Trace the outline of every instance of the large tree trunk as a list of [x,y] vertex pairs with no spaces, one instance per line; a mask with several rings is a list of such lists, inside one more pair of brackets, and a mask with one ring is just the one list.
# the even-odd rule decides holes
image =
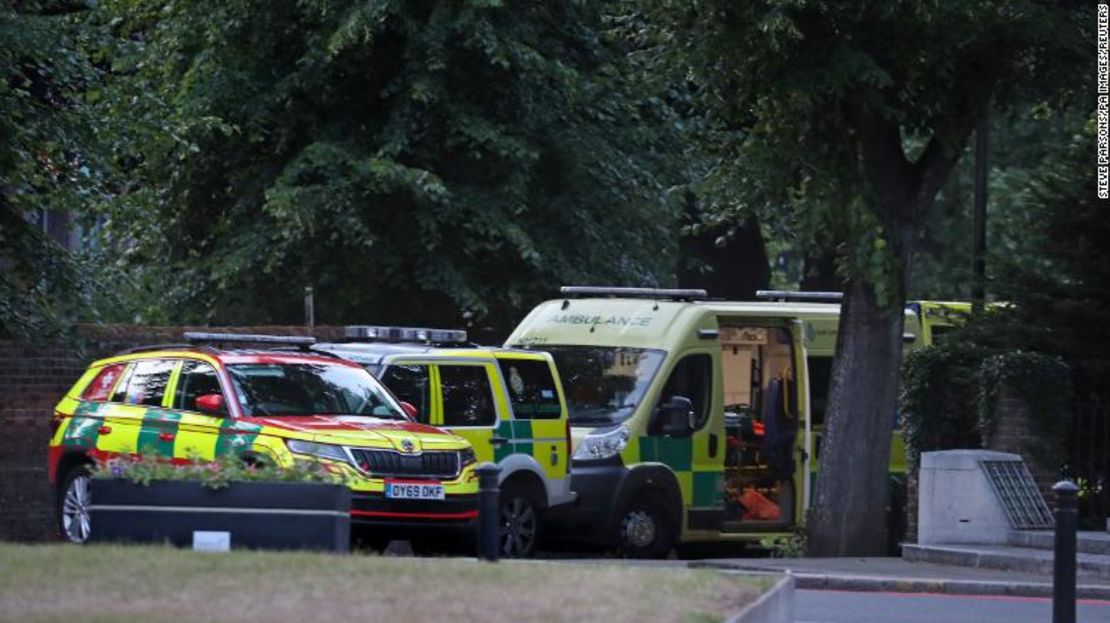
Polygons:
[[841,311],[813,508],[807,532],[810,556],[886,556],[887,546],[890,447],[895,423],[902,360],[904,308],[917,222],[927,212],[951,162],[939,141],[932,141],[916,164],[906,161],[898,128],[893,123],[877,121],[861,128],[860,158],[868,192],[865,198],[880,226],[881,238],[890,254],[888,272],[874,270],[870,236],[861,232],[856,243],[853,274],[847,279]]
[[808,529],[809,554],[815,556],[882,556],[887,554],[887,521],[888,471],[895,405],[899,386],[903,325],[903,297],[880,304],[871,285],[856,279],[847,285],[839,323],[838,343],[833,367],[825,429],[822,443],[814,509]]

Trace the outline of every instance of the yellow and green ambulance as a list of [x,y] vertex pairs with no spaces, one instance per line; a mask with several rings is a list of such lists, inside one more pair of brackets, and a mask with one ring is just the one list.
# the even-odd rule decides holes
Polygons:
[[559,376],[551,356],[544,352],[468,346],[465,331],[360,325],[345,328],[350,341],[317,345],[313,348],[359,363],[381,380],[400,399],[414,406],[417,421],[448,430],[470,441],[479,460],[499,464],[501,552],[504,557],[527,557],[534,552],[548,512],[575,500],[570,488],[568,415]]
[[[972,306],[970,302],[947,301],[935,301],[921,300],[907,303],[907,312],[913,316],[913,326],[917,328],[916,332],[907,331],[907,338],[912,332],[913,338],[909,346],[916,348],[943,342],[947,334],[954,329],[965,323],[972,313]],[[996,307],[1000,304],[994,303],[987,307]],[[908,319],[907,326],[911,326]]]
[[554,357],[564,386],[573,434],[572,489],[579,498],[558,526],[563,534],[618,547],[628,556],[664,557],[675,543],[729,539],[755,541],[771,535],[788,535],[801,522],[810,497],[811,427],[804,325],[795,313],[769,308],[765,302],[707,302],[704,291],[621,288],[567,287],[562,298],[540,303],[518,326],[505,343],[510,347],[548,352]]
[[[803,523],[813,487],[838,327],[839,293],[802,293],[805,299],[770,301],[742,302],[708,301],[704,291],[625,288],[567,287],[562,298],[539,304],[516,328],[506,345],[548,351],[554,356],[564,382],[573,433],[572,489],[580,497],[559,530],[594,542],[619,545],[628,555],[661,557],[677,542],[728,540],[757,541],[770,536],[786,536]],[[952,327],[963,304],[920,302],[906,308],[905,337],[911,348],[931,343],[934,336],[923,325]],[[892,413],[891,481],[893,486],[891,521],[900,522],[905,470],[904,442],[897,414]],[[920,310],[939,306],[947,312],[922,316]]]

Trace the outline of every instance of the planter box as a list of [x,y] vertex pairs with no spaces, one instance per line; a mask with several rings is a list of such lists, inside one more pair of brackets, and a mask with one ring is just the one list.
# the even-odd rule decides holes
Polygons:
[[317,483],[256,482],[232,482],[228,488],[215,490],[204,487],[197,481],[154,481],[147,487],[122,479],[91,479],[91,540],[97,542],[168,542],[178,546],[193,547],[195,531],[228,533],[231,548],[288,549],[308,549],[347,552],[350,548],[350,490],[344,485]]

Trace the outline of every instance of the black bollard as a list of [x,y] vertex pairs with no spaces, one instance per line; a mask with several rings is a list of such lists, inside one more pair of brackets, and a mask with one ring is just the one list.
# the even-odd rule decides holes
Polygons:
[[1053,585],[1053,623],[1076,623],[1076,578],[1077,556],[1076,536],[1078,517],[1076,496],[1079,488],[1071,481],[1059,481],[1053,488],[1057,497],[1057,506],[1055,514],[1054,580]]
[[501,468],[495,464],[487,462],[478,466],[475,470],[478,476],[479,486],[479,517],[477,529],[478,557],[490,561],[498,561],[500,552],[500,533],[499,492],[498,479]]

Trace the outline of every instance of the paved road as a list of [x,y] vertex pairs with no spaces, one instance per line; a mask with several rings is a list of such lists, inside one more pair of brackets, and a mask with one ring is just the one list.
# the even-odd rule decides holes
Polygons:
[[[1051,621],[1051,600],[1038,598],[987,596],[798,590],[796,594],[796,623],[1046,623]],[[1077,621],[1081,623],[1110,623],[1110,601],[1080,600],[1077,609]]]

